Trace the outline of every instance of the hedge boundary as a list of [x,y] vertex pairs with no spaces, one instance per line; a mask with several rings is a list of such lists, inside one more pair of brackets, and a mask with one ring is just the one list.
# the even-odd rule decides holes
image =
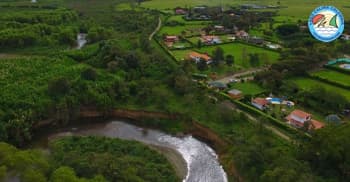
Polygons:
[[341,83],[340,83],[327,79],[317,76],[313,75],[307,75],[312,79],[317,80],[331,85],[337,87],[344,88],[342,89],[350,90],[350,85],[345,85]]
[[350,74],[350,70],[343,69],[335,66],[333,65],[324,65],[323,67],[327,69],[339,72],[346,74]]
[[268,120],[270,124],[277,127],[281,129],[289,134],[293,135],[295,137],[303,137],[309,138],[313,137],[309,134],[301,131],[291,126],[286,124],[286,123],[279,120],[257,109],[252,106],[246,104],[240,101],[232,99],[230,96],[224,93],[219,93],[220,96],[226,99],[228,99],[235,104],[241,109],[245,111],[254,115],[259,115]]

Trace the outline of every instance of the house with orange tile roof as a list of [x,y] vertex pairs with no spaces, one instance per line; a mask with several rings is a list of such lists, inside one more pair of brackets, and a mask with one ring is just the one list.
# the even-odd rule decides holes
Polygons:
[[305,123],[309,124],[309,130],[319,129],[324,127],[324,125],[322,122],[312,119],[312,115],[308,113],[297,109],[290,113],[291,114],[287,116],[286,119],[289,124],[294,126],[298,128],[301,128],[305,126]]
[[199,61],[202,60],[203,60],[207,62],[207,64],[210,64],[212,62],[212,58],[206,54],[202,54],[197,52],[192,51],[194,52],[190,52],[188,55],[189,59],[190,59],[196,62],[197,63],[201,62]]
[[264,110],[268,107],[269,101],[264,98],[256,98],[252,100],[251,103],[253,106],[261,110]]
[[315,130],[323,128],[325,125],[325,124],[319,121],[313,119],[312,118],[309,126],[309,130]]

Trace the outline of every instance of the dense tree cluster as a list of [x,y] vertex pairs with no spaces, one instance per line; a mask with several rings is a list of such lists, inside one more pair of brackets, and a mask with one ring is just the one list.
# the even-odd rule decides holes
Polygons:
[[51,144],[52,156],[53,158],[59,166],[68,166],[74,169],[78,175],[88,178],[92,178],[97,174],[101,174],[109,181],[147,181],[151,182],[164,181],[174,182],[178,180],[174,173],[172,167],[163,156],[147,147],[142,145],[137,142],[125,141],[115,139],[111,139],[91,137],[74,137],[56,141]]
[[147,181],[151,182],[158,181],[178,181],[172,167],[162,155],[137,142],[121,141],[123,140],[92,137],[72,137],[53,141],[50,145],[51,155],[38,150],[20,150],[10,145],[4,143],[0,143],[0,181],[12,178],[17,178],[25,182],[44,182],[48,181],[57,182],[96,182],[119,181]]
[[330,126],[326,128],[315,133],[314,137],[309,141],[304,142],[300,154],[300,158],[309,162],[314,170],[321,176],[325,179],[331,181],[350,181],[349,168],[349,162],[348,152],[350,141],[350,128],[349,124],[338,126]]
[[14,8],[9,10],[2,10],[0,20],[1,24],[0,29],[0,47],[5,48],[13,47],[15,48],[22,47],[26,47],[36,45],[58,45],[62,44],[71,46],[75,45],[76,35],[78,32],[78,27],[73,25],[74,23],[78,21],[78,15],[73,11],[68,10],[64,9],[46,10],[42,9],[22,11],[16,11]]

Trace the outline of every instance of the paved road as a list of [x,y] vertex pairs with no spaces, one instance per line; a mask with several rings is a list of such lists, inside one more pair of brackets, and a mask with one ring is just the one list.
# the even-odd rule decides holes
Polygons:
[[162,25],[162,21],[160,17],[159,17],[158,21],[158,25],[155,30],[151,33],[149,37],[149,41],[151,41],[152,40],[154,35],[159,31]]
[[[258,68],[256,69],[249,70],[242,72],[238,73],[215,80],[216,81],[221,82],[225,84],[228,84],[229,83],[231,79],[240,79],[240,77],[242,77],[253,74],[253,73],[257,73],[265,70],[268,68]],[[253,76],[249,76],[244,78],[246,80],[253,80],[254,78]]]

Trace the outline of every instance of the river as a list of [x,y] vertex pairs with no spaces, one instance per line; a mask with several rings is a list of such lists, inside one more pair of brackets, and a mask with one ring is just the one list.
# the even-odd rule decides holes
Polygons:
[[135,140],[148,145],[157,150],[162,152],[175,167],[177,172],[183,178],[183,182],[227,182],[227,175],[218,161],[218,157],[214,150],[204,143],[191,136],[177,137],[169,135],[157,130],[140,128],[140,127],[120,121],[110,121],[110,122],[95,124],[84,124],[84,126],[77,126],[61,129],[48,135],[41,137],[41,147],[43,147],[42,142],[44,139],[46,142],[55,138],[63,136],[70,136],[74,135],[83,136],[104,136],[112,138],[117,138],[129,140]]

